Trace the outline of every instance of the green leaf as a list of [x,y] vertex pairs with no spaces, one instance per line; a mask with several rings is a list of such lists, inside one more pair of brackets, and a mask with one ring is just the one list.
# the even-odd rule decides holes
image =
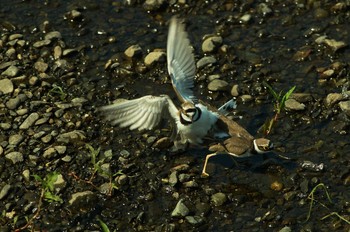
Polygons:
[[49,191],[45,191],[44,196],[45,199],[50,202],[58,202],[63,203],[63,200],[58,196],[54,194]]
[[97,219],[99,222],[103,232],[110,232],[109,228],[108,227],[102,220],[98,219]]
[[277,94],[273,89],[267,82],[263,81],[263,85],[268,89],[271,94],[272,94],[276,101],[278,101],[280,97],[280,94]]

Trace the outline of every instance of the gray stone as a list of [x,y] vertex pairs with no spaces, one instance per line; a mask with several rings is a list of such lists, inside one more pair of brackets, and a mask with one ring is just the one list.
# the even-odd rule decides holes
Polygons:
[[140,46],[138,45],[133,45],[129,47],[125,50],[124,54],[128,57],[130,58],[137,57],[141,56],[142,52],[142,50]]
[[170,174],[169,179],[169,183],[171,186],[175,186],[178,182],[177,173],[177,171],[174,171]]
[[292,232],[292,229],[290,227],[286,226],[284,227],[280,230],[278,231],[281,232]]
[[186,216],[185,218],[187,222],[193,225],[199,225],[203,223],[204,221],[203,217],[199,216],[195,215],[197,216]]
[[143,3],[145,4],[143,5],[145,9],[146,10],[150,11],[159,9],[162,5],[164,2],[164,0],[147,0]]
[[62,48],[59,46],[55,46],[54,51],[54,58],[55,60],[59,59],[62,55]]
[[56,151],[53,147],[49,147],[51,148],[46,149],[43,154],[43,157],[47,159],[51,159],[51,158],[55,157],[56,153]]
[[17,152],[13,151],[15,152],[11,152],[5,155],[5,157],[13,162],[13,164],[15,164],[19,162],[23,162],[24,158],[23,160],[23,154],[21,152]]
[[77,141],[82,141],[86,138],[85,133],[84,131],[80,130],[75,130],[73,131],[61,134],[57,136],[57,140],[58,142],[62,142],[66,143],[73,142],[79,140]]
[[332,93],[328,94],[325,100],[325,103],[327,107],[333,106],[335,104],[342,100],[345,97],[340,93]]
[[9,123],[0,123],[0,128],[4,130],[7,130],[11,128],[11,124]]
[[240,17],[240,21],[243,23],[248,23],[250,20],[252,16],[251,14],[246,14]]
[[22,173],[23,177],[25,180],[25,181],[29,182],[30,180],[30,170],[29,169],[25,169]]
[[242,101],[242,102],[247,103],[253,100],[253,97],[251,95],[245,94],[241,96],[240,97]]
[[14,77],[18,74],[19,70],[16,66],[12,65],[9,67],[4,71],[2,73],[3,76]]
[[297,100],[299,102],[304,103],[312,101],[313,99],[312,95],[308,93],[292,93],[289,98],[291,98]]
[[66,183],[66,182],[61,174],[58,174],[57,176],[57,180],[53,183],[54,189],[55,187],[56,192],[60,192],[64,187],[65,189]]
[[272,9],[265,3],[260,3],[258,6],[257,11],[258,13],[263,15],[264,16],[268,15],[272,13]]
[[345,42],[341,41],[337,41],[333,39],[326,39],[325,38],[324,43],[327,45],[335,52],[340,49],[347,46],[347,44]]
[[45,40],[60,39],[62,38],[61,33],[57,31],[53,31],[48,33],[45,35]]
[[11,48],[8,49],[5,53],[6,56],[12,59],[15,59],[16,55],[16,50],[15,49],[11,47]]
[[234,84],[231,90],[231,94],[234,98],[235,97],[239,96],[239,87],[236,83],[235,86]]
[[21,103],[21,99],[17,96],[14,98],[9,99],[6,103],[6,107],[11,110],[16,109],[19,105]]
[[44,62],[40,61],[38,61],[34,63],[34,67],[38,72],[42,72],[41,73],[46,71],[48,67],[48,64]]
[[94,195],[95,194],[91,191],[85,191],[83,192],[79,192],[72,194],[70,201],[69,199],[69,204],[71,205],[75,204],[78,200],[85,201],[85,199],[90,197]]
[[4,150],[2,146],[0,146],[0,156],[3,154]]
[[208,84],[208,90],[213,91],[223,91],[227,90],[228,84],[226,81],[218,79],[216,79],[212,81]]
[[184,182],[183,185],[185,188],[195,188],[199,186],[195,180],[189,180],[191,181]]
[[145,65],[149,67],[150,66],[151,66],[156,63],[160,62],[164,62],[166,58],[166,53],[162,51],[155,51],[151,52],[145,57],[144,61]]
[[9,138],[9,145],[17,146],[19,143],[23,141],[24,137],[23,135],[19,134],[13,134],[15,135],[11,135]]
[[67,147],[65,146],[56,146],[54,147],[56,151],[60,154],[64,154],[66,151]]
[[346,115],[350,117],[350,101],[348,100],[349,101],[345,101],[339,102],[339,105],[341,109]]
[[219,192],[220,193],[216,193],[211,196],[211,199],[212,203],[216,206],[220,206],[224,204],[227,200],[227,198],[226,194]]
[[222,44],[223,40],[221,36],[212,36],[205,39],[202,44],[202,51],[205,53],[210,53],[216,51],[221,44]]
[[69,162],[72,160],[72,157],[68,155],[64,156],[61,160],[68,163]]
[[183,199],[180,199],[177,204],[174,210],[172,211],[171,216],[172,217],[182,217],[180,216],[184,217],[188,215],[190,211],[189,210],[187,206],[183,203]]
[[111,183],[104,183],[100,185],[99,190],[100,193],[106,195],[110,194],[111,190],[113,190],[113,188],[111,188]]
[[4,199],[8,194],[11,188],[11,185],[9,184],[5,184],[7,185],[4,185],[0,192],[0,200]]
[[33,45],[33,47],[38,48],[39,48],[49,45],[51,42],[51,40],[46,39],[44,40],[35,42]]
[[288,110],[300,111],[305,109],[305,104],[301,103],[294,99],[288,99],[285,103],[285,108]]
[[22,116],[28,113],[28,109],[26,108],[22,108],[24,109],[20,109],[16,110],[17,115]]
[[21,34],[11,34],[9,37],[10,42],[12,40],[23,38],[23,35]]
[[19,128],[22,129],[27,129],[32,126],[35,122],[36,121],[39,119],[39,114],[35,112],[33,113],[31,113],[24,121],[20,126]]
[[5,94],[12,93],[14,89],[14,87],[12,81],[10,79],[4,78],[6,79],[1,79],[0,82],[0,92],[4,93]]
[[215,63],[216,63],[216,58],[212,56],[208,56],[201,58],[197,63],[197,65],[196,63],[198,69],[205,67],[203,66],[211,65]]

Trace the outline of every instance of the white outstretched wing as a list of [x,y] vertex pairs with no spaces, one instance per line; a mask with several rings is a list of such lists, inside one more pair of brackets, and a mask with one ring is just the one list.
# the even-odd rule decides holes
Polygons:
[[184,27],[183,23],[179,21],[176,17],[173,17],[170,22],[167,44],[167,54],[168,72],[172,80],[172,84],[179,98],[182,102],[187,101],[194,102],[195,100],[192,89],[194,86],[194,78],[196,70],[194,57],[192,51],[188,37]]
[[140,130],[147,129],[151,130],[159,124],[162,118],[167,117],[174,121],[177,116],[177,109],[170,98],[166,95],[156,96],[148,95],[143,97],[131,100],[128,100],[101,107],[99,110],[104,113],[105,120],[110,121],[112,125],[118,125],[121,127],[128,127],[132,130],[136,129]]

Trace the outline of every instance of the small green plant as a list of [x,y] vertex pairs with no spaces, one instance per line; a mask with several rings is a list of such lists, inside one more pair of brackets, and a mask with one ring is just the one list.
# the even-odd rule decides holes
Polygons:
[[100,224],[101,228],[102,228],[102,232],[110,232],[109,228],[108,227],[102,220],[98,218],[99,219],[97,219]]
[[93,183],[93,179],[95,178],[97,172],[100,176],[107,178],[108,179],[109,179],[110,188],[109,189],[108,195],[111,195],[113,189],[118,189],[118,187],[113,181],[113,177],[124,174],[121,172],[123,171],[117,171],[119,172],[113,174],[110,172],[104,169],[102,165],[105,163],[105,158],[100,158],[98,157],[100,153],[100,147],[96,149],[89,144],[85,144],[85,146],[89,151],[89,152],[91,159],[91,163],[93,167],[92,173],[89,179],[86,180],[82,179],[74,173],[70,173],[70,175],[74,177],[76,180],[83,181],[91,185],[95,188],[98,189],[98,187]]
[[[41,211],[42,203],[43,205],[43,200],[45,200],[49,202],[56,202],[63,203],[63,200],[58,196],[54,194],[55,189],[53,184],[57,181],[59,174],[57,171],[49,173],[43,178],[38,175],[34,174],[33,176],[36,181],[40,183],[41,187],[41,192],[35,215],[30,218],[26,217],[25,218],[27,222],[25,225],[20,228],[16,229],[15,228],[15,232],[18,232],[26,229],[31,226],[32,226],[34,220],[36,220],[39,216]],[[18,217],[14,217],[14,224],[16,224]]]
[[275,114],[273,118],[269,120],[266,121],[263,127],[264,134],[267,135],[270,133],[274,125],[278,120],[279,116],[281,113],[285,108],[285,103],[293,92],[295,90],[296,86],[294,86],[285,93],[284,95],[282,91],[281,91],[278,93],[268,84],[265,82],[263,82],[264,85],[269,91],[274,98],[274,110]]
[[58,95],[60,98],[62,102],[66,97],[67,95],[67,93],[65,93],[61,87],[55,84],[54,85],[53,83],[52,88],[48,93],[49,96],[53,97],[53,95]]
[[63,201],[59,196],[55,195],[54,190],[55,192],[54,183],[57,181],[59,173],[55,172],[49,173],[43,178],[37,175],[33,175],[33,176],[37,182],[41,183],[42,190],[44,191],[44,199],[49,202],[58,202],[63,203]]
[[[316,200],[315,197],[315,192],[318,188],[322,188],[325,192],[329,203],[332,204],[333,204],[332,200],[327,190],[326,186],[322,183],[320,183],[313,188],[307,198],[308,199],[310,200],[310,204],[309,209],[306,220],[307,221],[310,219],[313,207],[316,201],[317,202],[323,207],[328,209],[328,207],[324,204],[323,203]],[[350,225],[350,221],[340,215],[336,212],[331,212],[331,213],[321,218],[321,220],[325,220],[327,218],[335,215],[336,216],[343,221]]]

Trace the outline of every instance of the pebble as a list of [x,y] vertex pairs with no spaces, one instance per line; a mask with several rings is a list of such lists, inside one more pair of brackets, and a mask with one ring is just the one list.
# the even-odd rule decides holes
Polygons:
[[142,55],[142,50],[140,46],[141,45],[133,45],[129,47],[125,50],[124,54],[128,57],[131,58],[133,58],[138,57]]
[[203,41],[202,46],[202,51],[205,53],[210,53],[215,51],[219,48],[223,41],[222,37],[220,36],[210,36]]
[[24,94],[20,94],[14,98],[9,99],[6,103],[6,107],[9,109],[16,109],[19,105],[22,102],[26,100],[27,100],[27,96]]
[[71,195],[71,199],[69,200],[69,204],[72,205],[76,203],[77,201],[86,202],[89,197],[94,195],[95,194],[91,191],[86,191],[82,192],[78,192]]
[[156,10],[160,8],[163,5],[164,1],[165,0],[146,0],[143,5],[143,8],[144,6],[145,10],[150,11]]
[[161,138],[155,142],[152,146],[153,148],[164,149],[169,148],[172,144],[172,142],[170,138],[168,137],[164,137],[162,138]]
[[67,148],[68,147],[59,145],[54,147],[56,151],[60,154],[64,154],[66,151]]
[[54,59],[57,60],[62,56],[62,48],[59,46],[55,46],[54,49]]
[[241,95],[241,97],[240,97],[243,103],[247,103],[253,100],[253,97],[251,95],[243,94],[245,95]]
[[236,84],[231,88],[231,94],[234,98],[235,97],[239,96],[239,86],[240,85]]
[[172,217],[180,217],[180,216],[184,217],[188,215],[190,211],[189,210],[187,206],[183,203],[183,199],[180,199],[177,204],[174,210],[172,211],[171,216]]
[[44,40],[38,41],[33,44],[33,45],[35,48],[39,48],[49,45],[51,42],[51,40],[46,39]]
[[308,93],[292,93],[289,98],[297,100],[299,102],[303,103],[312,101],[313,99],[312,95]]
[[257,11],[258,13],[264,15],[262,16],[266,16],[272,13],[272,9],[266,4],[264,3],[260,3],[257,8]]
[[306,106],[304,105],[306,104],[301,103],[294,99],[290,99],[292,98],[288,99],[285,103],[285,108],[288,110],[292,110],[299,111],[304,110]]
[[0,92],[2,92],[4,94],[12,93],[14,89],[14,87],[12,81],[9,79],[5,78],[0,80]]
[[69,132],[58,135],[56,140],[58,141],[56,142],[62,142],[66,143],[78,141],[82,141],[86,138],[85,133],[84,131],[80,130],[76,130]]
[[324,43],[327,45],[335,52],[342,48],[346,47],[348,45],[345,42],[341,41],[337,41],[333,39],[326,39],[325,38]]
[[240,21],[243,23],[248,23],[250,20],[252,16],[251,14],[246,14],[240,17]]
[[186,216],[185,218],[187,222],[193,225],[198,225],[203,223],[204,221],[203,217],[196,215],[194,216]]
[[5,53],[6,56],[12,59],[15,59],[16,55],[16,50],[13,48],[9,48]]
[[327,107],[333,106],[333,105],[337,103],[343,99],[343,95],[339,93],[331,93],[329,94],[328,94],[325,100],[325,103]]
[[226,194],[219,192],[220,193],[216,193],[211,196],[211,202],[216,206],[220,206],[224,204],[227,200],[227,198]]
[[24,137],[23,135],[19,134],[13,134],[15,135],[11,135],[9,138],[9,145],[16,146],[21,142],[23,141]]
[[39,118],[39,114],[35,112],[33,113],[31,113],[24,121],[20,126],[19,128],[22,129],[27,129],[35,123],[35,120],[36,122]]
[[338,103],[341,109],[346,115],[350,117],[350,102],[349,100],[347,101],[343,101]]
[[208,56],[201,58],[197,63],[197,65],[196,63],[198,69],[205,67],[203,66],[211,65],[215,63],[216,63],[216,58],[212,56]]
[[169,179],[169,183],[171,186],[175,186],[178,182],[177,173],[177,171],[174,171],[170,174]]
[[284,227],[280,230],[278,231],[281,232],[292,232],[292,229],[290,227],[286,226]]
[[29,169],[25,169],[22,173],[23,177],[27,183],[28,182],[30,181],[30,170]]
[[42,73],[46,71],[48,67],[48,64],[44,62],[40,61],[36,61],[38,62],[35,62],[34,67],[38,72]]
[[19,70],[17,67],[17,66],[12,65],[10,66],[6,69],[6,70],[1,73],[1,75],[10,77],[14,77],[18,74]]
[[4,150],[2,146],[0,146],[0,156],[3,154]]
[[8,194],[11,188],[11,185],[9,184],[5,184],[7,185],[4,185],[0,192],[0,200],[3,200]]
[[46,159],[50,159],[54,157],[55,157],[56,151],[53,147],[49,147],[51,148],[46,149],[43,154],[43,157]]
[[15,152],[11,152],[5,155],[6,158],[12,161],[13,164],[15,164],[19,162],[21,162],[25,159],[23,159],[23,154],[20,152],[19,152],[13,151]]
[[213,91],[223,91],[227,90],[228,84],[226,81],[218,79],[215,79],[209,83],[208,86],[208,90]]
[[11,124],[9,123],[0,123],[0,128],[4,130],[7,130],[11,128]]
[[66,181],[64,179],[62,174],[58,174],[57,177],[56,181],[53,183],[54,189],[55,187],[56,192],[60,192],[64,187],[65,189],[66,183]]
[[147,67],[149,67],[156,63],[161,62],[165,62],[166,58],[166,53],[162,51],[155,51],[151,52],[145,57],[144,62]]
[[45,40],[60,39],[62,38],[61,33],[57,31],[53,31],[48,33],[45,35]]

